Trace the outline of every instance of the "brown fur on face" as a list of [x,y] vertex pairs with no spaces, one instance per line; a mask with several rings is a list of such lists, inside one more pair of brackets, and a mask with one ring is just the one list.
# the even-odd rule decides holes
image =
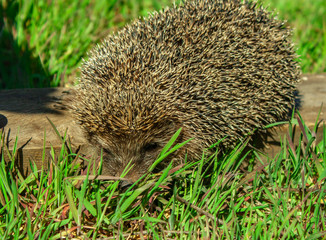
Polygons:
[[[106,174],[119,177],[130,162],[131,168],[126,176],[128,178],[133,182],[137,181],[142,175],[144,175],[157,158],[160,152],[170,139],[177,129],[175,127],[173,123],[167,123],[169,124],[157,126],[156,134],[153,134],[153,129],[150,131],[136,132],[136,131],[124,134],[125,135],[110,133],[103,133],[103,135],[93,135],[89,141],[103,149],[103,158],[104,174]],[[174,154],[174,158],[178,157]]]
[[267,124],[286,119],[288,112],[294,105],[294,92],[299,79],[300,71],[291,39],[291,30],[284,26],[283,22],[272,17],[270,13],[251,2],[236,0],[191,0],[178,7],[169,8],[164,11],[152,14],[144,20],[137,20],[115,34],[109,36],[100,44],[90,52],[88,60],[82,65],[80,83],[76,89],[75,96],[71,107],[76,119],[85,130],[92,144],[104,149],[106,153],[105,162],[112,174],[119,175],[130,160],[134,167],[127,177],[135,179],[145,172],[158,155],[159,151],[177,130],[182,126],[182,133],[178,143],[193,138],[192,142],[170,158],[182,159],[186,151],[190,159],[196,159],[205,147],[224,139],[220,147],[225,148],[233,147],[239,139],[256,129],[261,129]]
[[[160,94],[151,84],[144,88],[139,88],[136,84],[130,83],[127,87],[120,83],[110,87],[110,90],[98,85],[94,85],[84,81],[85,86],[78,86],[89,91],[84,92],[77,89],[75,92],[75,98],[81,99],[74,105],[79,107],[75,109],[79,115],[84,115],[79,120],[81,124],[86,130],[86,134],[88,139],[91,144],[97,147],[99,152],[103,148],[103,162],[105,173],[114,176],[120,176],[130,161],[133,167],[125,177],[135,181],[143,175],[156,159],[162,149],[181,125],[177,116],[177,111],[166,110],[166,105],[158,105],[157,102],[163,101],[164,95]],[[92,108],[92,112],[83,108],[87,104],[91,104]],[[179,137],[178,141],[182,141],[183,137]],[[89,92],[96,93],[90,96]]]

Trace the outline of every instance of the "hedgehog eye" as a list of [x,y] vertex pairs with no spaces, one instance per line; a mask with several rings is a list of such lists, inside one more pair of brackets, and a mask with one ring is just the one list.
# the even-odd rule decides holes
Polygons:
[[112,155],[112,152],[110,150],[103,148],[103,154],[106,155]]
[[149,143],[144,146],[143,149],[145,151],[151,151],[156,150],[159,146],[159,144],[154,142],[153,143]]

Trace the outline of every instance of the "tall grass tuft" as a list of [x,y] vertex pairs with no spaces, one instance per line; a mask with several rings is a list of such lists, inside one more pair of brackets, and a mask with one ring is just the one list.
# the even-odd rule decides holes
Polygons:
[[[118,189],[119,179],[101,175],[102,159],[88,160],[73,152],[65,135],[61,137],[63,144],[60,150],[51,149],[51,157],[46,168],[39,169],[31,162],[31,174],[24,180],[15,164],[17,146],[10,153],[5,144],[5,135],[1,132],[0,192],[0,238],[5,239],[23,239],[27,237],[33,239],[46,239],[75,238],[94,239],[100,238],[115,239],[202,239],[207,238],[220,239],[318,239],[325,237],[325,216],[326,140],[326,126],[317,120],[313,129],[309,129],[299,115],[289,123],[289,133],[283,138],[281,151],[272,159],[263,160],[261,154],[246,147],[247,142],[239,143],[237,147],[224,154],[217,152],[211,156],[204,151],[201,159],[196,162],[189,162],[176,166],[171,164],[159,173],[148,172],[138,183],[123,192]],[[182,146],[172,144],[180,132],[177,132],[157,159]],[[295,126],[300,133],[299,141],[295,142],[293,136]],[[322,132],[322,138],[317,140],[317,130]],[[257,163],[246,161],[254,156]],[[4,154],[9,156],[10,161],[5,162]]]

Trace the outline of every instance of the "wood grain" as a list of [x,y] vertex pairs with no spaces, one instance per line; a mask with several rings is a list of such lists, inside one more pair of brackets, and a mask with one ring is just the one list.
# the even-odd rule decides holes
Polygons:
[[[88,148],[82,130],[75,122],[67,110],[61,109],[59,101],[64,101],[65,96],[69,95],[69,89],[59,88],[47,88],[45,89],[26,89],[0,90],[0,126],[5,134],[6,145],[12,151],[17,135],[18,139],[17,147],[19,148],[17,159],[22,171],[26,172],[28,170],[29,160],[33,160],[39,168],[42,164],[43,146],[45,143],[46,151],[45,164],[49,159],[49,151],[51,146],[57,150],[61,148],[61,141],[55,132],[48,119],[52,121],[62,136],[66,130],[70,140],[74,147],[83,146],[84,150]],[[316,75],[303,75],[303,80],[299,86],[298,102],[300,107],[300,113],[307,124],[312,127],[315,123],[319,111],[323,103],[326,104],[326,74],[320,74]],[[271,138],[267,139],[268,146],[265,151],[272,156],[277,152],[279,141],[287,131],[287,127],[284,126],[277,129]],[[320,119],[325,118],[325,106],[321,111]],[[5,159],[10,159],[6,155]]]

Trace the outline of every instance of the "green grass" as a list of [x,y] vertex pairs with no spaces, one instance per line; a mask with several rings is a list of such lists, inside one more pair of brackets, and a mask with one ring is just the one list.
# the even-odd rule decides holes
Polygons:
[[0,40],[0,66],[2,82],[0,88],[37,87],[43,87],[64,85],[65,79],[73,77],[82,58],[90,47],[98,42],[110,32],[119,28],[132,19],[136,18],[140,15],[146,15],[148,10],[153,8],[158,9],[167,4],[164,0],[156,0],[144,2],[140,1],[125,1],[123,2],[115,0],[108,1],[70,0],[61,0],[53,1],[41,0],[37,1],[27,0],[15,0],[11,1],[3,0],[0,6],[2,18],[1,17],[2,32]]
[[[291,127],[288,136],[282,142],[282,150],[265,164],[260,153],[254,151],[246,152],[245,145],[239,145],[228,154],[207,156],[203,153],[203,158],[197,162],[168,168],[158,174],[149,173],[135,188],[122,193],[118,188],[118,181],[112,181],[110,177],[101,176],[101,161],[85,159],[71,151],[69,144],[64,144],[59,152],[51,151],[51,159],[46,169],[39,169],[31,162],[31,174],[24,179],[15,164],[17,147],[9,154],[6,148],[5,137],[1,131],[0,196],[0,239],[59,239],[63,237],[79,237],[92,239],[107,237],[126,239],[130,236],[134,238],[173,239],[188,239],[205,238],[218,239],[325,239],[326,230],[325,217],[326,191],[324,182],[326,177],[326,129],[324,125],[309,130],[299,116],[295,121],[301,131],[299,142],[293,142]],[[43,0],[3,0],[0,4],[1,17],[0,48],[0,88],[63,86],[73,82],[82,58],[88,50],[109,33],[122,27],[128,22],[152,10],[171,4],[169,0],[122,1],[68,0],[47,1]],[[270,9],[277,9],[280,18],[289,20],[288,24],[295,28],[294,35],[304,72],[324,72],[326,68],[326,7],[323,0],[308,1],[280,0],[271,1],[265,0],[264,5],[270,2]],[[243,162],[246,156],[252,156],[258,159],[258,164],[249,163],[249,168],[244,168]],[[157,160],[162,160],[172,149],[170,144]],[[315,139],[317,130],[323,133],[323,139]],[[4,155],[9,156],[10,162],[4,162]]]
[[307,1],[305,0],[261,0],[261,2],[271,10],[275,10],[281,19],[287,20],[289,25],[294,29],[293,39],[298,49],[297,52],[300,57],[302,70],[306,73],[315,73],[326,72],[326,4],[324,0]]
[[[282,142],[282,149],[275,157],[266,162],[261,159],[262,155],[252,150],[245,150],[246,143],[240,144],[230,152],[222,156],[217,154],[210,156],[204,154],[200,161],[174,167],[170,165],[158,174],[149,173],[132,189],[122,192],[118,188],[119,181],[112,181],[109,176],[101,176],[101,163],[100,159],[92,161],[84,159],[72,152],[64,136],[62,149],[56,154],[52,148],[48,170],[38,169],[31,163],[32,173],[24,180],[15,165],[16,147],[10,155],[5,146],[5,136],[1,133],[0,194],[0,239],[59,239],[63,237],[86,239],[96,239],[102,237],[109,239],[274,239],[322,239],[326,236],[325,212],[326,187],[324,182],[326,177],[326,126],[319,124],[309,130],[299,115],[290,126],[288,135]],[[158,159],[162,159],[170,152],[181,146],[172,147],[172,143],[178,132],[167,147],[163,149]],[[295,123],[301,133],[298,142],[293,142],[292,130]],[[252,155],[258,159],[257,164],[250,163],[246,168],[243,161]],[[322,131],[322,139],[316,139],[316,131]],[[9,154],[10,162],[6,163],[3,158]],[[87,162],[89,166],[84,166],[82,162]]]
[[[172,0],[127,0],[123,1],[113,0],[108,1],[104,0],[58,0],[54,1],[40,0],[3,0],[0,4],[1,21],[0,48],[0,88],[44,87],[53,86],[63,86],[67,83],[74,83],[82,59],[87,51],[109,33],[122,27],[128,22],[140,16],[146,16],[148,11],[158,10],[167,5],[171,5]],[[308,1],[304,0],[263,0],[264,5],[271,3],[270,9],[276,9],[279,13],[280,18],[289,20],[289,25],[295,28],[294,39],[298,47],[298,53],[301,57],[303,72],[313,73],[326,71],[326,6],[323,0]]]

